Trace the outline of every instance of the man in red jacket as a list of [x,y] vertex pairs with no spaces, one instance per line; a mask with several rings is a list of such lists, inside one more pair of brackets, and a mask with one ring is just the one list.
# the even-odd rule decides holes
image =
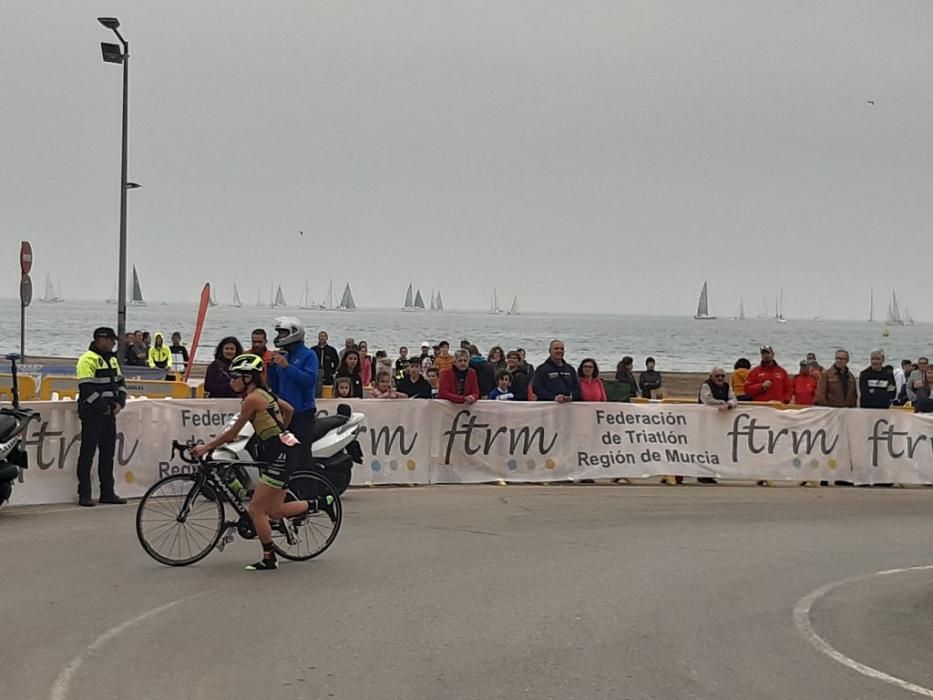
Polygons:
[[754,401],[763,402],[773,401],[786,403],[790,403],[794,388],[786,371],[777,364],[774,359],[774,352],[771,346],[760,347],[761,363],[750,371],[746,379],[745,391]]
[[476,371],[469,367],[469,352],[461,349],[454,354],[453,366],[444,369],[440,372],[437,398],[447,400],[455,403],[471,405],[479,399],[479,386]]

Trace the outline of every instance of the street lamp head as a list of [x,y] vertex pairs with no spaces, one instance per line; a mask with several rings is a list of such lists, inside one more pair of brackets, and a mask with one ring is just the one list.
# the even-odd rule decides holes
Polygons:
[[126,189],[129,190],[136,189],[141,187],[141,184],[134,182],[127,182],[125,185]]
[[99,17],[98,20],[100,24],[109,29],[114,30],[119,29],[120,23],[118,19],[114,17]]
[[124,62],[124,54],[120,45],[106,42],[102,42],[101,47],[103,60],[104,62],[120,64]]

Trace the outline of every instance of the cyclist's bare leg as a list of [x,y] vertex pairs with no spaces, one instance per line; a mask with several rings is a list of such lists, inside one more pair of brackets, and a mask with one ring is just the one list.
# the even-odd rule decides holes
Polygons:
[[258,483],[249,505],[249,513],[259,540],[264,544],[272,544],[272,530],[270,522],[270,513],[279,509],[285,496],[285,490],[275,488],[263,483]]

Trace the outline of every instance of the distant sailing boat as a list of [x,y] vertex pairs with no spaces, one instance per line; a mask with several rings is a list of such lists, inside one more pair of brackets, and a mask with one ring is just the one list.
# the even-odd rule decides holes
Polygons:
[[347,282],[344,290],[341,299],[338,309],[342,311],[348,311],[357,309],[350,287],[349,282]]
[[413,289],[413,285],[411,282],[408,286],[405,297],[403,308],[404,311],[415,311],[414,302]]
[[699,296],[697,310],[694,319],[697,320],[713,320],[717,317],[709,315],[708,296],[708,286],[705,280]]
[[40,300],[44,303],[59,303],[63,301],[60,295],[55,290],[54,284],[52,283],[50,275],[47,274],[45,285],[45,292],[43,298]]
[[137,270],[134,264],[133,269],[133,277],[132,296],[128,303],[134,306],[145,306],[146,304],[142,294],[140,282]]
[[234,281],[233,290],[233,301],[231,306],[235,308],[241,308],[243,305],[239,295],[237,286]]
[[873,289],[873,287],[870,291],[870,310],[868,320],[869,323],[875,323],[874,312]]
[[431,293],[431,294],[429,311],[436,311],[435,295],[434,294],[433,289]]
[[209,307],[213,307],[217,305],[216,299],[214,293],[214,289],[213,285],[211,285],[210,289],[209,304],[208,302]]
[[503,313],[503,309],[500,308],[498,302],[497,291],[494,287],[490,308],[490,313],[498,314]]
[[746,320],[744,306],[744,299],[740,298],[739,310],[738,315],[735,320],[739,320],[742,321]]
[[299,305],[299,309],[314,309],[318,308],[310,294],[309,283],[306,279],[305,287],[303,295],[300,300]]
[[273,307],[286,307],[287,305],[281,286],[282,285],[278,285],[275,297],[273,304]]
[[517,294],[513,297],[513,301],[507,313],[509,315],[519,315],[520,312],[517,298]]
[[335,310],[334,289],[333,281],[334,280],[330,279],[328,291],[325,297],[324,305],[323,303],[320,308],[324,310]]
[[443,303],[440,291],[438,291],[436,296],[436,300],[435,307],[436,311],[443,311],[444,309]]
[[779,323],[786,323],[783,312],[783,288],[781,288],[779,296],[779,300],[776,304],[776,312],[775,317]]
[[915,323],[909,312],[909,308],[905,305],[903,320],[905,326],[914,326]]
[[416,292],[414,303],[414,309],[424,311],[425,309],[425,304],[419,288]]
[[892,298],[888,307],[886,323],[889,325],[904,326],[904,321],[901,316],[896,297],[896,292],[892,289]]
[[105,303],[110,304],[115,304],[117,301],[117,285],[115,284],[111,297],[105,299]]

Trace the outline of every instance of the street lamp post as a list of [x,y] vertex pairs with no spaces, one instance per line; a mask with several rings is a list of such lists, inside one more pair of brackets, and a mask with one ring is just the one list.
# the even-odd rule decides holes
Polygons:
[[127,180],[128,157],[128,86],[129,44],[119,32],[119,19],[112,17],[102,17],[97,19],[104,27],[112,30],[122,45],[122,51],[119,45],[102,42],[101,46],[104,63],[123,63],[122,128],[121,177],[120,182],[120,213],[118,289],[117,305],[118,309],[117,330],[119,348],[123,349],[126,330],[126,250],[127,194],[129,187]]

